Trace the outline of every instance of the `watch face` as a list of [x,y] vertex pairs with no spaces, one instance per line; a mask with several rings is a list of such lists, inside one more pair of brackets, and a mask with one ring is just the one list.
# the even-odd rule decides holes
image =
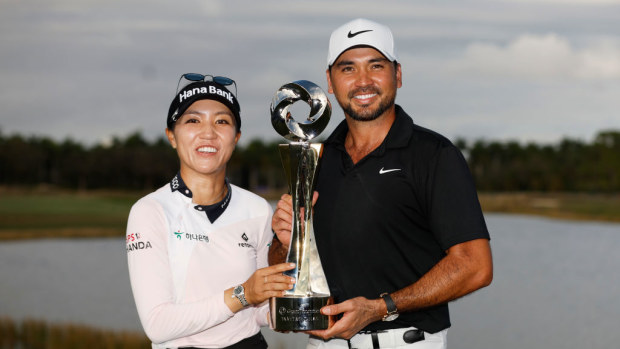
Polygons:
[[396,319],[396,317],[397,319],[399,315],[398,313],[394,313],[396,314],[386,315],[383,319],[383,321],[392,321]]
[[233,289],[233,293],[232,297],[234,297],[238,299],[244,307],[249,305],[245,297],[244,291],[244,287],[242,285],[238,285]]

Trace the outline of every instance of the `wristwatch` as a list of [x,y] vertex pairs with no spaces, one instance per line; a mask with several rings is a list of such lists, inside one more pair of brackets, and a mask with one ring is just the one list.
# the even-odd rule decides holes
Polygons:
[[379,296],[385,301],[387,309],[387,313],[382,319],[382,321],[392,321],[398,318],[399,314],[396,306],[394,302],[388,293],[386,292],[387,293],[383,293]]
[[245,291],[243,285],[237,285],[233,290],[232,298],[234,298],[236,297],[241,303],[244,307],[249,305],[245,297]]

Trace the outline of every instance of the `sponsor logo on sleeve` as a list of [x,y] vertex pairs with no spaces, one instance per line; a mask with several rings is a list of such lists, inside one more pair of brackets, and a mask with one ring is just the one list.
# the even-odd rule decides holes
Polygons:
[[126,249],[128,253],[134,251],[139,250],[143,250],[152,248],[152,244],[148,240],[144,241],[141,234],[139,233],[130,233],[132,234],[127,234],[126,239]]

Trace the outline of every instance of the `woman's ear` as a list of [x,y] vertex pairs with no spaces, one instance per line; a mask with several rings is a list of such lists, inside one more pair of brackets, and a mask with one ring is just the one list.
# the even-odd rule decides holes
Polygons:
[[165,132],[167,137],[171,145],[175,150],[177,146],[175,137],[173,131],[167,128],[166,127]]

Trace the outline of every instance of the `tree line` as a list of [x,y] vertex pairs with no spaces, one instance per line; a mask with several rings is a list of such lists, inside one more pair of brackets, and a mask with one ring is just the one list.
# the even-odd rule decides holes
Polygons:
[[[110,144],[87,147],[70,139],[58,142],[42,137],[26,137],[19,135],[4,136],[0,133],[0,186],[29,186],[43,184],[78,190],[105,189],[152,190],[168,182],[179,171],[178,157],[164,137],[149,142],[137,131],[123,139],[115,137]],[[491,141],[480,140],[468,143],[461,138],[454,142],[465,154],[479,191],[519,191],[620,192],[620,131],[609,130],[600,132],[591,143],[572,139],[564,139],[556,144],[544,144]],[[260,193],[272,190],[285,190],[286,185],[277,145],[285,141],[264,141],[256,138],[244,146],[238,146],[228,166],[228,176],[232,182],[240,186]]]
[[516,142],[492,142],[478,141],[468,146],[464,141],[457,141],[457,145],[466,150],[469,165],[476,182],[477,189],[483,191],[494,191],[597,192],[603,193],[620,191],[620,131],[611,130],[599,132],[591,143],[566,138],[553,145],[540,145],[533,143],[522,145]]

